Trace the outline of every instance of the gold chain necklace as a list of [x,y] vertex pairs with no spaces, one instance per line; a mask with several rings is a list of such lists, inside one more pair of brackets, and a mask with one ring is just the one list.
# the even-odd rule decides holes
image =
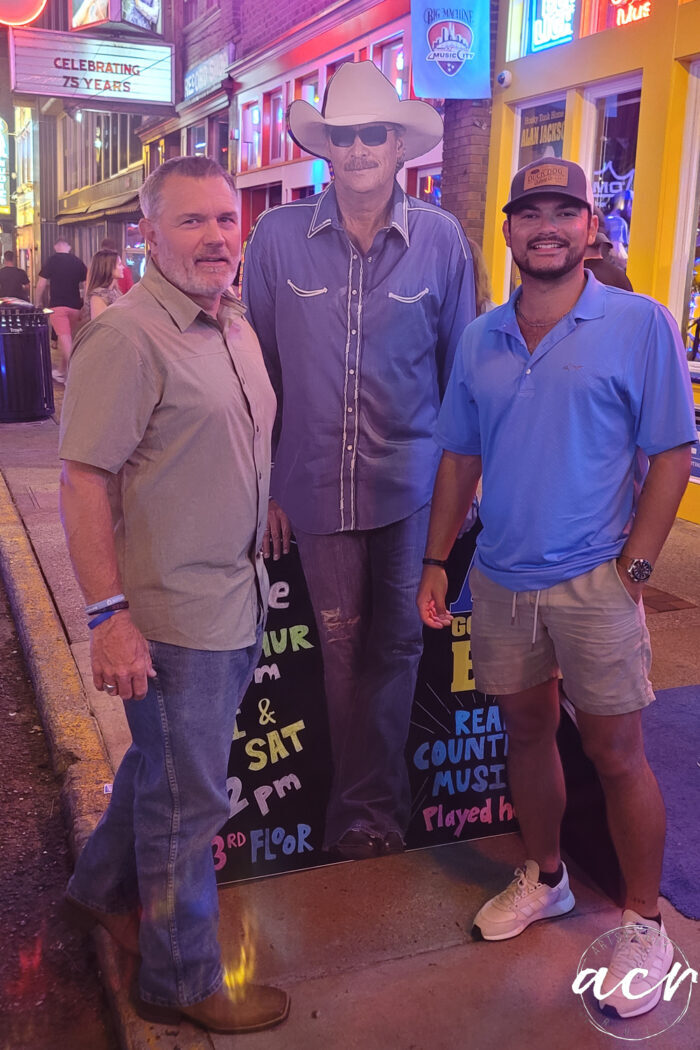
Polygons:
[[523,313],[519,304],[520,302],[520,298],[517,299],[515,308],[517,315],[529,326],[535,328],[543,328],[552,327],[558,323],[569,311],[565,311],[560,317],[553,321],[543,322],[534,322],[528,319]]

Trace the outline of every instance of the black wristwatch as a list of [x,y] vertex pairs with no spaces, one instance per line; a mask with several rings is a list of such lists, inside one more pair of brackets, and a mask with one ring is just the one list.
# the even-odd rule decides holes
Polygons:
[[629,563],[625,570],[630,580],[634,583],[643,583],[649,580],[653,571],[653,567],[648,560],[640,558],[634,558],[624,555],[619,555],[618,560],[623,559]]

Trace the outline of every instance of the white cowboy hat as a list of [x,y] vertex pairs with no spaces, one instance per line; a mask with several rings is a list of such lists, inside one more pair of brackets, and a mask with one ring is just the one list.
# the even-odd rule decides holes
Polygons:
[[291,137],[306,152],[329,160],[329,143],[326,131],[327,126],[357,126],[375,123],[388,123],[400,125],[402,129],[401,137],[405,147],[405,159],[409,160],[424,154],[438,143],[443,135],[443,122],[436,110],[427,103],[415,100],[401,101],[391,83],[371,61],[349,62],[342,65],[328,83],[321,112],[305,101],[297,100],[291,103],[288,113],[288,126]]

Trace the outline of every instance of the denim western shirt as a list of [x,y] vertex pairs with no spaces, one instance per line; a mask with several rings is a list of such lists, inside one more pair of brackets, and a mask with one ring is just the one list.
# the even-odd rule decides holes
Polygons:
[[508,303],[477,319],[464,333],[439,417],[436,438],[442,447],[454,453],[483,457],[482,531],[478,537],[476,564],[489,578],[512,591],[544,589],[584,573],[619,554],[630,531],[640,487],[649,457],[697,439],[689,373],[679,329],[667,309],[648,297],[601,285],[589,271],[586,284],[576,304],[529,354],[514,314],[519,288]]
[[405,194],[395,182],[389,226],[379,231],[365,256],[352,244],[341,223],[333,184],[322,194],[263,213],[249,239],[245,259],[242,293],[278,398],[277,442],[270,491],[298,529],[317,534],[377,528],[405,518],[430,501],[439,452],[432,435],[459,338],[476,313],[471,253],[458,221],[451,214]]

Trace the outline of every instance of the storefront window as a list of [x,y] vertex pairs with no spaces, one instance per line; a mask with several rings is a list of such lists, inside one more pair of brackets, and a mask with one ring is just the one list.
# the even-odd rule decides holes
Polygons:
[[404,47],[402,37],[380,46],[380,60],[378,64],[382,72],[393,85],[401,99],[408,98],[408,72]]
[[639,88],[606,96],[597,100],[596,147],[593,170],[593,189],[596,205],[600,207],[605,215],[608,235],[613,243],[612,255],[621,266],[626,266],[634,193],[634,181],[641,92]]
[[228,115],[213,118],[213,127],[214,159],[227,171],[229,167],[229,130]]
[[692,248],[689,269],[688,289],[686,298],[687,308],[686,342],[689,357],[694,360],[700,360],[700,171],[698,181],[698,193],[696,203],[695,220],[695,236]]
[[206,156],[207,150],[207,131],[206,124],[203,123],[187,128],[187,154],[191,156]]
[[317,72],[312,74],[301,79],[299,83],[299,92],[298,97],[317,107],[320,101],[319,90],[319,77]]
[[[573,41],[576,22],[577,0],[510,0],[506,48],[506,61],[512,61],[532,53],[536,53]],[[579,0],[583,6],[597,0]]]
[[271,161],[283,159],[284,155],[285,127],[284,105],[282,91],[273,93],[270,99],[270,157]]
[[520,133],[518,162],[517,167],[519,168],[533,161],[548,157],[562,158],[563,148],[565,117],[565,98],[560,98],[548,103],[543,103],[520,110]]
[[143,276],[146,264],[146,245],[137,223],[126,223],[124,262],[131,272],[135,283]]
[[241,162],[242,170],[259,167],[261,163],[261,116],[260,105],[256,102],[243,107],[242,121]]
[[417,194],[418,198],[434,205],[441,206],[442,199],[441,176],[441,170],[438,168],[427,170],[422,169],[418,171],[417,186]]

